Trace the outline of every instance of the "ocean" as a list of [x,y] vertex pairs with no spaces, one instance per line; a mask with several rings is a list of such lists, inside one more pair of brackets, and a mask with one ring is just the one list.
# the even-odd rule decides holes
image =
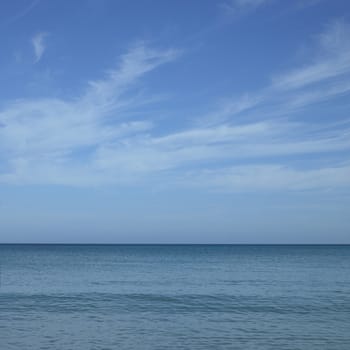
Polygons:
[[98,349],[263,349],[350,350],[350,246],[284,245],[58,245],[0,245],[0,350],[61,349],[81,350]]

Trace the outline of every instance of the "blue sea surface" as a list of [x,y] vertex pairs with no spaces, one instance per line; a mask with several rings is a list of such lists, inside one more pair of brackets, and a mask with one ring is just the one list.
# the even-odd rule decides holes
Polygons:
[[0,245],[0,350],[35,349],[198,349],[294,349],[321,350],[350,349],[350,246],[311,246],[177,245]]

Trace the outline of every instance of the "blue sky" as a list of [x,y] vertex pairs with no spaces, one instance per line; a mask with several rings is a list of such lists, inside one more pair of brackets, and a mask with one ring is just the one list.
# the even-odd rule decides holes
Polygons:
[[345,0],[297,0],[293,1],[269,0],[167,1],[100,0],[66,1],[15,0],[0,3],[0,242],[197,243],[350,243],[350,3]]

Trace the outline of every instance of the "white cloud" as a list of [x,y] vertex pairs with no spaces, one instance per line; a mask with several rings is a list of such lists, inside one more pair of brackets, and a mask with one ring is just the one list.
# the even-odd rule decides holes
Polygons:
[[257,7],[262,5],[272,0],[234,0],[233,3],[235,5],[239,7]]
[[326,82],[333,78],[340,77],[350,73],[350,28],[348,24],[342,20],[338,20],[331,23],[325,32],[320,35],[317,50],[317,54],[310,63],[285,74],[278,76],[274,79],[273,85],[278,88],[289,89],[295,89],[307,87],[315,83]]
[[246,117],[267,118],[290,116],[304,108],[313,104],[349,94],[350,90],[350,25],[343,20],[336,20],[329,24],[324,32],[318,36],[313,49],[309,54],[307,63],[274,76],[271,82],[263,89],[256,92],[246,93],[239,97],[224,100],[218,109],[201,118],[202,122],[213,125],[242,116]]
[[[239,15],[243,15],[257,10],[266,6],[275,3],[279,2],[275,0],[227,0],[220,4],[220,6],[228,15],[232,15],[234,16]],[[283,9],[289,8],[290,11],[301,10],[306,7],[313,6],[325,0],[295,0],[293,1],[284,1],[286,2],[279,1],[284,4]]]
[[[35,182],[80,184],[82,180],[82,174],[88,173],[86,183],[93,183],[95,177],[93,163],[93,155],[97,148],[105,147],[138,134],[143,134],[153,126],[148,120],[125,120],[124,111],[146,102],[136,91],[133,98],[123,96],[128,92],[132,91],[138,79],[148,72],[165,63],[175,59],[179,52],[172,50],[154,50],[146,48],[142,43],[133,47],[126,55],[122,56],[119,68],[109,72],[103,80],[90,82],[84,94],[73,100],[53,99],[17,100],[0,112],[0,158],[4,160],[7,170],[0,175],[0,181],[9,181],[19,183]],[[79,163],[76,156],[77,152],[86,154],[86,158]],[[103,182],[103,176],[98,178]]]
[[[103,79],[90,82],[80,97],[73,99],[43,99],[17,100],[0,112],[0,158],[5,165],[0,172],[0,182],[17,183],[60,184],[78,186],[113,184],[161,183],[165,185],[188,185],[237,190],[281,188],[297,190],[348,186],[349,165],[327,162],[329,153],[350,151],[350,120],[344,120],[342,125],[330,122],[319,125],[308,122],[293,122],[290,116],[300,108],[349,92],[350,88],[346,70],[335,75],[323,73],[316,79],[314,75],[300,74],[326,62],[345,61],[347,54],[330,48],[334,34],[338,39],[338,48],[347,43],[347,37],[334,30],[334,24],[320,39],[320,44],[328,52],[306,66],[285,73],[260,92],[244,95],[241,99],[226,102],[214,112],[198,120],[193,126],[166,133],[146,116],[137,119],[129,117],[128,110],[138,108],[152,98],[139,94],[137,82],[147,73],[168,62],[175,60],[180,53],[175,50],[156,50],[139,43],[122,56],[118,68],[108,72]],[[287,157],[314,154],[316,158],[321,154],[324,161],[310,170],[285,166]],[[317,88],[309,90],[310,81],[319,83]],[[283,79],[294,83],[284,85],[279,83]],[[292,78],[300,76],[308,77],[301,79]],[[247,119],[238,119],[243,114]]]
[[39,32],[41,33],[37,33],[31,40],[31,42],[33,46],[35,58],[35,63],[39,62],[43,55],[46,49],[46,45],[45,41],[46,37],[47,39],[48,33],[44,32]]
[[9,17],[8,17],[4,23],[6,24],[10,24],[15,22],[19,20],[29,14],[40,2],[40,0],[33,0],[30,4],[23,8],[22,10],[15,14]]
[[251,11],[256,10],[256,9],[274,1],[275,0],[230,0],[232,1],[227,1],[221,4],[221,6],[224,10],[226,12],[229,14],[234,15]]
[[329,190],[339,188],[349,188],[350,184],[350,165],[342,165],[335,167],[326,167],[319,169],[294,169],[286,166],[273,164],[262,164],[258,165],[252,165],[224,168],[217,171],[211,170],[205,170],[195,173],[189,173],[181,179],[183,185],[208,188],[209,187],[220,191],[231,192],[239,192],[272,191],[299,191],[322,190]]

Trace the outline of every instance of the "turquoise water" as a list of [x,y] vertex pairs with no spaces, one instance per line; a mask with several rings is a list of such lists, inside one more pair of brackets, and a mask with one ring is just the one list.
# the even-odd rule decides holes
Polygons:
[[0,349],[174,349],[343,349],[350,350],[350,246],[170,246],[22,245],[0,245],[1,284],[0,289]]

